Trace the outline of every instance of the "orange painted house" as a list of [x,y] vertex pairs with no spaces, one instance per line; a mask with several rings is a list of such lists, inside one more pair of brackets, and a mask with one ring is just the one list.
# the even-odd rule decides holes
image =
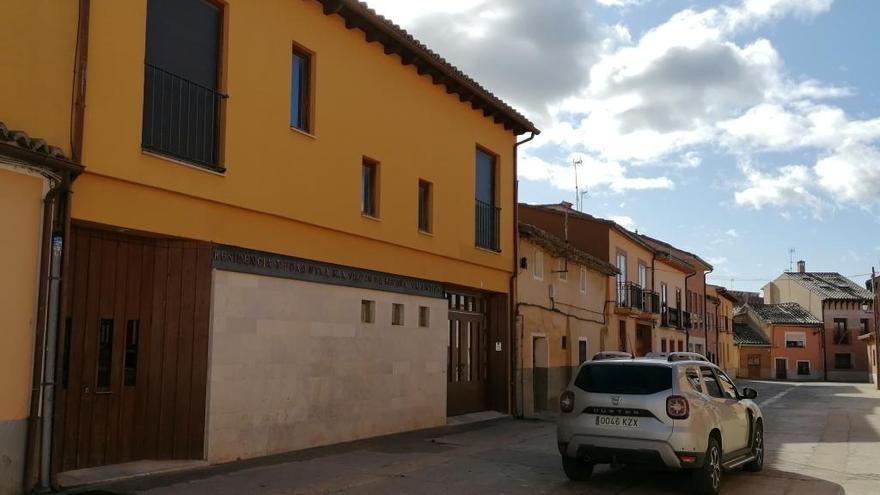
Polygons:
[[780,304],[766,304],[746,306],[746,310],[742,317],[746,324],[761,331],[770,341],[770,362],[771,378],[783,380],[821,380],[824,374],[822,336],[822,322],[797,303],[782,303]]

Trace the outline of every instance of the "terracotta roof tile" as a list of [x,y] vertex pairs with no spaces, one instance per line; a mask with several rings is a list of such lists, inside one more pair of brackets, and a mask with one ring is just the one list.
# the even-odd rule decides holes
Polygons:
[[822,322],[797,303],[782,303],[778,304],[758,304],[747,306],[760,318],[770,324],[821,325]]
[[759,330],[745,323],[733,323],[733,333],[734,343],[742,345],[765,346],[770,346],[768,338]]
[[790,272],[783,275],[797,282],[824,299],[851,300],[868,300],[873,299],[873,294],[864,287],[860,286],[848,278],[836,272]]
[[43,154],[54,158],[67,159],[64,154],[62,149],[56,146],[51,146],[43,139],[30,137],[25,131],[9,129],[3,121],[0,121],[0,142],[16,146],[31,151]]

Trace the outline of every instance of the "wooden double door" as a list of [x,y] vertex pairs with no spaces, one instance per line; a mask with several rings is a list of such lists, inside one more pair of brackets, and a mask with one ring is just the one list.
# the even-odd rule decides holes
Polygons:
[[53,444],[53,470],[57,472],[145,459],[203,459],[204,441],[212,256],[210,244],[135,236],[75,226],[72,232],[61,321],[60,364]]
[[449,302],[449,327],[447,378],[447,414],[451,416],[486,410],[490,409],[489,353],[488,300],[477,295],[450,293],[446,295]]

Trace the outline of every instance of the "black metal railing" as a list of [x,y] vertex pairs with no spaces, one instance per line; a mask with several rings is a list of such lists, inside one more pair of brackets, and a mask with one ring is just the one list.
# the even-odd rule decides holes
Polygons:
[[682,324],[680,328],[683,328],[688,329],[692,328],[691,314],[690,312],[682,311]]
[[618,282],[618,294],[617,303],[618,307],[629,308],[649,313],[660,314],[660,302],[659,294],[642,288],[640,285],[632,282]]
[[215,169],[222,168],[219,164],[219,147],[220,119],[223,101],[228,97],[215,89],[201,85],[146,62],[145,72],[142,145],[144,149],[174,158]]
[[479,200],[475,200],[475,242],[476,246],[496,251],[500,251],[500,238],[499,234],[500,218],[500,209],[492,205]]
[[667,316],[667,321],[664,326],[675,328],[681,328],[681,312],[676,308],[666,308]]

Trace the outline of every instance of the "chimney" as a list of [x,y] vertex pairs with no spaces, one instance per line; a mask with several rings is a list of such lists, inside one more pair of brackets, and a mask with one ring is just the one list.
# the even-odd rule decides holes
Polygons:
[[562,201],[560,204],[561,207],[568,210],[571,210],[573,205],[572,203],[566,201]]
[[798,273],[805,273],[806,269],[805,271],[806,266],[804,260],[797,261]]

